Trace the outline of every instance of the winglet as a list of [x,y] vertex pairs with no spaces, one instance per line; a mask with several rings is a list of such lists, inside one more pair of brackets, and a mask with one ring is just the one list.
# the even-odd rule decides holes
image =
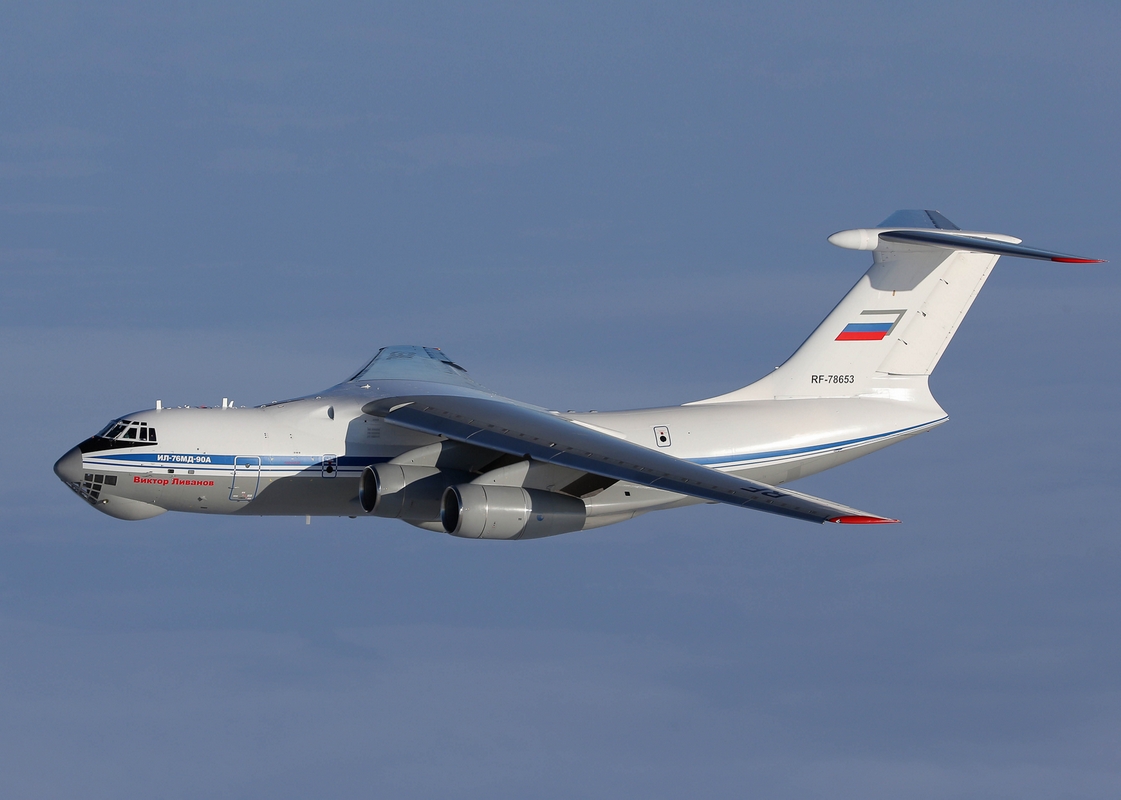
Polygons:
[[902,520],[872,516],[866,516],[849,515],[845,516],[839,516],[828,519],[829,522],[843,524],[891,524],[900,523]]

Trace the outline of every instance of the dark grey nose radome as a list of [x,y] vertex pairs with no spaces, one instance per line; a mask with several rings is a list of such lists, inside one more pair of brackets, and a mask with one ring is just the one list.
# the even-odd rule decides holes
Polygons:
[[65,482],[70,483],[81,483],[83,476],[83,457],[79,447],[73,447],[56,462],[54,466],[54,471],[59,478]]

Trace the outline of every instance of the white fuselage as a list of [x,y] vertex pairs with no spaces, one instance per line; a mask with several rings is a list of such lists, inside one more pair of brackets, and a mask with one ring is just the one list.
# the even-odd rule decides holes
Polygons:
[[[158,443],[100,449],[96,437],[82,444],[79,492],[99,510],[126,519],[148,518],[166,510],[215,514],[360,516],[365,513],[359,501],[359,479],[365,468],[442,441],[439,437],[407,430],[362,412],[362,407],[374,399],[420,388],[419,384],[387,381],[374,388],[346,382],[322,394],[254,408],[161,408],[130,414],[126,419],[158,430]],[[925,390],[925,381],[908,403],[896,397],[831,397],[772,399],[609,412],[569,413],[561,416],[588,427],[685,460],[775,485],[827,469],[933,427],[947,418]],[[702,501],[661,490],[619,482],[585,498],[588,528],[613,523],[646,511]],[[528,468],[502,470],[499,482],[546,490],[553,477]]]

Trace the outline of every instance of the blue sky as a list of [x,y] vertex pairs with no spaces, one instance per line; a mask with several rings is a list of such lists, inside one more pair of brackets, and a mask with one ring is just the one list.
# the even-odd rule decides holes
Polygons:
[[[0,792],[12,797],[719,797],[1116,797],[1121,787],[1117,411],[1119,210],[1117,6],[1107,3],[787,3],[753,4],[143,4],[29,4],[0,11],[0,400],[8,426],[0,493]],[[742,386],[784,360],[864,270],[868,256],[829,247],[828,233],[876,223],[897,208],[937,208],[961,226],[1017,234],[1030,244],[1112,260],[1085,267],[1002,260],[931,380],[951,423],[917,439],[798,484],[798,488],[905,520],[892,530],[833,530],[718,506],[668,511],[615,527],[530,543],[470,543],[379,520],[205,519],[173,514],[131,525],[92,513],[50,473],[55,457],[117,415],[164,403],[265,402],[333,385],[386,343],[441,345],[488,387],[547,407],[608,409],[684,402]]]

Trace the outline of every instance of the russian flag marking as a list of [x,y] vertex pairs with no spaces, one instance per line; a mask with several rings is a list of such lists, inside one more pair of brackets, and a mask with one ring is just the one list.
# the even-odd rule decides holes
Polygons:
[[836,341],[881,341],[895,325],[892,321],[882,323],[850,323],[836,336]]

